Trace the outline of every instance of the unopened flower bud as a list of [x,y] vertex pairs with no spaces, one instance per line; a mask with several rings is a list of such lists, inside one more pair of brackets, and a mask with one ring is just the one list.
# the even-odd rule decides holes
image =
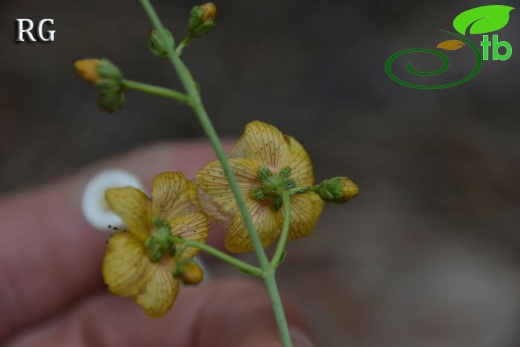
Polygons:
[[82,59],[84,60],[79,60],[75,62],[75,68],[80,77],[85,81],[90,84],[94,84],[103,78],[97,70],[97,69],[102,62],[100,59]]
[[80,77],[88,83],[97,85],[97,83],[106,80],[113,80],[118,83],[121,83],[122,75],[119,69],[111,62],[107,59],[84,59],[75,62],[75,66],[76,70]]
[[352,181],[346,177],[335,177],[337,178],[327,179],[321,183],[316,191],[322,200],[336,203],[340,204],[344,203],[353,198],[359,194],[359,187]]
[[125,98],[123,93],[116,91],[117,92],[101,93],[98,96],[97,102],[98,108],[102,111],[113,112],[123,107],[125,103]]
[[191,262],[190,263],[184,264],[182,273],[180,276],[180,278],[184,284],[193,285],[200,283],[203,279],[203,270],[198,264]]
[[188,28],[192,36],[198,37],[202,36],[206,34],[214,27],[217,17],[217,8],[213,3],[209,2],[195,7],[191,10],[189,17]]
[[147,43],[150,50],[155,56],[160,57],[166,58],[168,54],[167,46],[174,48],[175,43],[172,34],[166,27],[163,31],[163,37],[166,42],[163,42],[159,33],[157,29],[153,29],[150,33],[149,39]]
[[111,62],[107,59],[83,59],[75,62],[75,68],[82,79],[91,84],[93,84],[99,93],[97,102],[100,110],[105,111],[112,112],[122,107],[125,102],[125,98],[122,93],[123,89],[122,82],[123,77],[120,70]]

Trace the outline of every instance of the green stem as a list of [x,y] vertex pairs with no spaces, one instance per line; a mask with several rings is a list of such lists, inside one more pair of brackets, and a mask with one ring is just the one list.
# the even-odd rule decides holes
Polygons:
[[177,243],[182,244],[188,247],[194,247],[199,249],[217,258],[234,266],[247,273],[258,277],[262,277],[262,270],[257,267],[244,262],[217,249],[204,243],[177,237],[174,237],[173,240]]
[[173,99],[183,104],[189,105],[191,104],[190,99],[186,94],[170,89],[162,87],[155,86],[139,82],[128,80],[122,80],[122,86],[127,89],[130,89],[145,92],[151,94],[168,98]]
[[[271,266],[259,237],[240,190],[236,179],[230,166],[221,143],[203,105],[197,88],[193,78],[177,53],[169,45],[165,45],[168,57],[174,69],[178,75],[191,101],[191,105],[213,148],[222,166],[243,219],[260,267],[262,276],[267,289],[278,326],[281,340],[284,347],[292,347],[289,331],[283,307],[278,290],[275,277],[275,269]],[[159,36],[162,41],[166,43],[166,38],[163,33],[164,28],[157,14],[149,1],[150,0],[139,0],[151,21],[154,27],[158,29]]]
[[[199,93],[192,76],[178,55],[169,45],[165,45],[169,59],[174,69],[177,73],[188,95],[193,101],[192,107],[202,126],[222,166],[230,185],[232,191],[245,224],[251,241],[259,262],[260,267],[264,271],[270,269],[270,265],[251,218],[246,206],[245,201],[241,193],[228,161],[221,143],[201,101]],[[160,39],[166,43],[166,39],[163,35],[163,26],[156,12],[148,0],[139,0],[152,23],[153,27],[157,28]]]
[[283,304],[280,297],[275,276],[275,269],[273,269],[269,272],[264,274],[264,283],[266,287],[271,303],[274,313],[278,328],[281,341],[284,347],[292,347],[292,343],[290,334],[287,322],[285,315]]
[[187,35],[177,47],[175,51],[179,56],[181,55],[185,47],[189,45],[193,38],[193,36],[189,35]]
[[296,194],[301,194],[313,191],[315,192],[318,185],[314,186],[305,186],[293,188],[289,190],[289,191],[291,195]]
[[276,249],[270,263],[273,268],[277,268],[282,258],[288,236],[289,229],[290,223],[291,210],[290,201],[290,191],[284,191],[282,194],[283,205],[284,209],[284,219],[282,229]]

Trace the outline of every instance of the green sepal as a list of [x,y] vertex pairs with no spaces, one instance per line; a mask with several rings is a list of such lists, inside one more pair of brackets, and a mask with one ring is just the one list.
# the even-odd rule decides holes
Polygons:
[[96,82],[94,85],[97,91],[101,93],[115,93],[120,91],[121,89],[121,82],[116,79],[113,79],[105,78]]
[[278,176],[280,176],[284,178],[289,178],[290,176],[292,171],[291,167],[287,166],[286,166],[279,171]]
[[148,248],[153,248],[156,242],[155,243],[155,239],[152,235],[152,237],[149,237],[145,242],[145,247]]
[[157,29],[153,29],[150,34],[149,39],[147,43],[148,47],[152,54],[158,57],[164,58],[168,58],[168,54],[167,45],[173,49],[175,48],[175,42],[173,36],[168,29],[164,28],[163,33],[163,37],[164,35],[166,42],[167,40],[166,46],[164,43]]
[[190,32],[193,36],[198,37],[202,36],[206,34],[210,31],[212,30],[216,23],[210,20],[208,20],[193,30],[190,30]]
[[102,60],[101,58],[101,63],[97,66],[96,70],[103,78],[112,79],[116,79],[121,80],[122,78],[122,74],[118,67],[109,60],[105,58],[103,58]]
[[125,103],[125,98],[123,93],[117,92],[112,93],[101,93],[98,95],[97,102],[98,108],[103,111],[113,112],[123,107]]
[[164,254],[162,250],[158,248],[155,248],[150,255],[150,260],[153,262],[157,262],[161,260],[164,256]]
[[281,196],[274,196],[272,199],[272,206],[275,210],[279,210],[282,206],[283,204],[283,200]]
[[267,197],[267,196],[264,191],[263,187],[256,187],[250,191],[250,198],[257,201],[261,201]]
[[188,28],[191,33],[199,27],[202,21],[203,11],[201,7],[199,6],[194,6],[190,12],[188,22]]
[[285,184],[284,188],[287,190],[292,189],[296,187],[296,181],[293,179],[289,179]]
[[261,180],[265,182],[271,177],[273,177],[273,173],[272,172],[269,168],[265,167],[260,167],[258,170],[258,175]]

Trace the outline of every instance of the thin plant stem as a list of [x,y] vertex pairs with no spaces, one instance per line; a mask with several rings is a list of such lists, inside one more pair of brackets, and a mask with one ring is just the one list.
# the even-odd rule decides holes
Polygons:
[[296,187],[289,190],[290,194],[294,195],[295,194],[301,194],[309,192],[316,192],[316,190],[319,186],[320,185],[316,185],[314,186],[306,186]]
[[[180,79],[187,94],[192,101],[191,105],[214,150],[226,176],[244,222],[261,270],[261,276],[264,280],[272,305],[278,327],[281,340],[284,347],[292,347],[290,335],[283,307],[277,286],[275,275],[276,269],[272,267],[268,259],[244,200],[236,179],[230,166],[219,138],[209,118],[201,100],[200,95],[194,80],[189,71],[184,64],[177,53],[169,45],[165,45],[168,57]],[[139,0],[153,25],[158,31],[160,39],[166,43],[166,38],[163,33],[164,28],[156,12],[148,0]]]
[[[202,103],[199,93],[192,76],[178,55],[169,45],[165,45],[168,57],[171,62],[174,69],[177,73],[188,95],[193,101],[192,107],[202,126],[222,166],[231,188],[241,214],[260,265],[263,271],[270,269],[270,265],[266,254],[262,244],[259,238],[244,200],[230,166],[221,143]],[[164,42],[166,42],[163,32],[164,28],[154,8],[148,0],[139,0],[155,28],[158,29],[159,38]]]
[[182,52],[187,45],[192,41],[193,37],[194,36],[189,35],[185,37],[177,47],[175,51],[179,56],[183,53]]
[[183,104],[190,105],[190,98],[185,94],[168,88],[160,87],[139,82],[128,80],[123,80],[121,83],[124,88],[129,89],[145,92],[151,94],[168,98],[173,99]]
[[282,258],[288,236],[289,229],[290,223],[291,210],[290,201],[290,191],[284,191],[282,194],[283,205],[284,209],[284,219],[281,233],[278,242],[276,249],[271,260],[271,266],[276,269],[280,263],[281,258]]
[[234,266],[247,273],[258,277],[262,277],[262,270],[257,267],[244,262],[217,249],[204,243],[199,242],[182,238],[174,237],[174,242],[190,247],[194,247],[199,249],[217,258]]
[[283,306],[277,285],[276,278],[275,268],[270,268],[272,269],[268,273],[264,273],[264,282],[271,302],[272,308],[274,312],[275,318],[278,328],[281,341],[284,347],[292,347],[292,343],[290,334]]

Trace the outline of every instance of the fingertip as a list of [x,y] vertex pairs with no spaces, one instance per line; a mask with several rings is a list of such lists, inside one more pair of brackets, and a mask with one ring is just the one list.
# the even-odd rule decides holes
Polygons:
[[[195,346],[203,346],[228,347],[232,346],[241,347],[278,347],[282,346],[272,307],[266,291],[260,282],[254,280],[234,279],[224,279],[226,280],[215,281],[207,296],[197,320],[203,334],[198,334]],[[284,308],[294,346],[307,347],[314,346],[309,327],[303,311],[297,303],[286,296],[282,296]]]

